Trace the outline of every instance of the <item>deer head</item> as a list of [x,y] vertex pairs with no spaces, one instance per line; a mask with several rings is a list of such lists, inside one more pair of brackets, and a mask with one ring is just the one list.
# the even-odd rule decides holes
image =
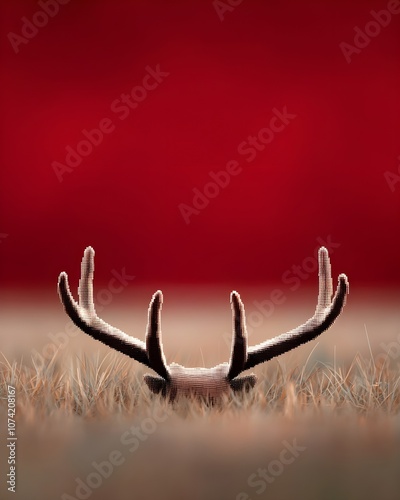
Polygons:
[[157,291],[152,297],[148,311],[148,322],[145,342],[130,336],[105,322],[97,316],[93,298],[94,252],[93,247],[86,247],[81,266],[81,276],[78,289],[79,303],[74,300],[69,288],[67,275],[64,271],[59,275],[58,288],[60,297],[68,316],[81,330],[110,347],[132,358],[153,370],[157,375],[144,374],[144,381],[152,392],[174,399],[178,395],[194,394],[198,396],[213,399],[233,392],[253,389],[257,379],[254,374],[238,376],[243,372],[314,339],[331,326],[342,310],[349,290],[348,279],[344,273],[339,276],[337,289],[333,298],[330,260],[327,249],[322,246],[319,250],[319,292],[317,306],[314,314],[308,321],[294,329],[252,347],[248,348],[244,306],[239,295],[235,290],[230,294],[233,317],[233,340],[230,361],[211,368],[187,368],[175,363],[167,365],[163,351],[161,336],[161,312],[163,297],[161,291]]

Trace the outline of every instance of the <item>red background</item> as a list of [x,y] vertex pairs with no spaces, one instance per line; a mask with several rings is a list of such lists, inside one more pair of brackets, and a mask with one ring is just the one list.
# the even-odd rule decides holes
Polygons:
[[[386,170],[397,174],[400,151],[400,13],[348,64],[339,46],[341,42],[353,43],[355,25],[363,28],[372,18],[369,10],[386,8],[387,1],[272,2],[245,0],[220,20],[211,1],[113,1],[81,2],[70,0],[16,55],[7,36],[10,32],[21,34],[23,15],[30,19],[39,9],[37,2],[19,1],[1,3],[1,161],[0,232],[9,235],[0,242],[1,286],[32,285],[54,286],[59,272],[65,270],[77,278],[83,249],[90,244],[96,249],[97,269],[125,268],[142,281],[167,282],[258,282],[279,281],[284,271],[313,253],[319,236],[341,244],[333,257],[334,273],[346,272],[352,282],[391,285],[399,283],[399,234],[400,182],[392,193],[384,176]],[[82,130],[96,128],[103,118],[112,118],[116,129],[60,183],[52,169],[52,161],[64,162],[66,145],[74,147],[83,139]],[[193,188],[202,189],[209,180],[209,172],[224,170],[229,160],[238,160],[243,170],[208,206],[186,224],[177,206],[193,202]],[[284,108],[298,116],[249,164],[237,153],[238,144],[268,125],[274,109]],[[170,74],[123,122],[110,109],[111,103],[143,81],[146,66],[157,67]]]

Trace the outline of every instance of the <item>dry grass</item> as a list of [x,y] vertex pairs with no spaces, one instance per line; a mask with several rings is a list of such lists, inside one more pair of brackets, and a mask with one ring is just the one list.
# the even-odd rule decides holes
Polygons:
[[[57,354],[43,366],[33,358],[29,365],[16,361],[10,362],[4,356],[0,366],[0,398],[5,398],[8,384],[16,388],[20,419],[32,415],[33,420],[48,417],[56,412],[66,417],[75,416],[100,419],[118,415],[128,416],[161,403],[161,399],[150,394],[142,382],[142,371],[124,357],[111,353],[100,359],[99,355],[90,358],[86,354],[66,360]],[[387,415],[395,415],[400,412],[400,375],[398,369],[380,358],[378,365],[373,358],[367,359],[357,355],[348,367],[340,367],[318,362],[309,370],[306,366],[289,369],[277,362],[272,369],[261,371],[255,390],[243,395],[230,397],[213,406],[196,399],[190,401],[191,413],[201,415],[211,412],[219,412],[222,417],[239,410],[263,414],[267,412],[290,416],[297,412],[317,413],[328,408],[332,413],[351,412],[358,415],[369,415],[379,413]],[[175,413],[180,414],[187,401],[185,397],[172,406]]]
[[[17,498],[34,500],[40,498],[59,499],[84,498],[85,492],[78,489],[79,478],[86,484],[89,476],[96,470],[92,464],[107,461],[112,452],[120,453],[123,460],[99,486],[91,489],[87,498],[100,499],[157,498],[196,499],[298,498],[309,498],[394,499],[400,485],[398,476],[400,433],[400,377],[398,368],[380,359],[380,365],[359,355],[346,367],[318,363],[289,369],[277,361],[259,373],[259,382],[254,391],[246,395],[230,398],[213,407],[201,401],[182,399],[171,405],[157,397],[151,396],[141,382],[142,372],[129,360],[113,353],[102,358],[84,355],[74,358],[58,355],[42,367],[34,358],[30,364],[3,359],[0,366],[1,420],[5,420],[5,398],[8,384],[16,388],[17,400],[18,467],[19,477]],[[304,450],[269,483],[255,478],[259,471],[277,460],[286,442],[299,444]],[[132,425],[142,431],[142,437],[133,446]]]

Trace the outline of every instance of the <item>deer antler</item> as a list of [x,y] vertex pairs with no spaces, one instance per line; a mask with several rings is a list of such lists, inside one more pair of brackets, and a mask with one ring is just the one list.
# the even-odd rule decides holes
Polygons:
[[[348,280],[346,274],[340,274],[338,280],[338,287],[332,301],[333,287],[332,289],[331,267],[328,252],[325,247],[321,247],[318,254],[319,266],[319,292],[317,306],[314,315],[305,323],[290,331],[282,334],[255,346],[251,347],[247,350],[247,357],[243,367],[243,371],[258,365],[314,339],[324,331],[329,328],[339,315],[344,305],[346,296],[349,290]],[[244,314],[243,306],[241,303],[242,314]],[[236,375],[241,372],[234,371]]]
[[223,363],[212,368],[186,368],[175,363],[167,365],[163,351],[161,337],[161,322],[162,292],[158,291],[154,294],[149,305],[146,343],[128,335],[100,319],[96,314],[93,297],[94,249],[87,246],[82,260],[80,281],[78,289],[79,303],[74,300],[69,288],[67,275],[64,271],[59,277],[58,287],[61,300],[68,315],[79,328],[94,338],[154,370],[159,376],[145,375],[144,380],[153,393],[169,394],[172,400],[178,394],[195,393],[199,395],[214,398],[231,391],[247,390],[255,385],[256,378],[253,374],[237,378],[243,371],[269,360],[315,338],[330,326],[341,312],[348,292],[348,281],[346,275],[341,274],[335,295],[332,300],[332,289],[331,268],[328,253],[325,247],[320,248],[318,257],[319,263],[319,295],[315,314],[307,322],[292,330],[248,349],[244,306],[238,293],[234,291],[230,294],[233,319],[233,338],[231,355],[229,363]]
[[81,266],[81,277],[78,289],[79,305],[74,299],[70,291],[67,274],[63,271],[59,277],[58,287],[61,300],[68,315],[81,330],[110,347],[136,360],[152,369],[165,380],[169,380],[169,374],[162,348],[160,326],[160,315],[162,300],[162,292],[158,291],[154,294],[149,306],[146,344],[138,339],[130,336],[105,322],[97,316],[93,300],[94,251],[92,247],[86,247]]

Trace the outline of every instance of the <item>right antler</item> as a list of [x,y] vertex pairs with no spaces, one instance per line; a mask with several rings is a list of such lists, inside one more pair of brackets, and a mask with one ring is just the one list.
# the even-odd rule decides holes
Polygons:
[[245,331],[245,318],[244,307],[238,293],[232,292],[234,316],[234,345],[231,356],[229,374],[231,378],[237,377],[241,372],[267,361],[312,340],[332,325],[342,310],[349,290],[348,280],[346,274],[340,274],[338,280],[338,287],[332,301],[333,287],[332,289],[331,267],[328,252],[325,247],[321,247],[318,254],[319,266],[319,293],[317,306],[314,314],[308,321],[294,329],[247,349],[247,337]]
[[94,338],[147,366],[152,369],[165,380],[169,381],[169,372],[165,360],[160,339],[161,332],[160,323],[160,314],[162,302],[162,291],[157,291],[153,296],[149,306],[146,339],[146,344],[138,339],[130,336],[105,322],[97,316],[93,300],[94,251],[92,247],[86,247],[81,266],[81,277],[78,289],[79,305],[74,299],[69,289],[67,273],[62,272],[59,277],[58,287],[61,300],[68,315],[79,328]]

